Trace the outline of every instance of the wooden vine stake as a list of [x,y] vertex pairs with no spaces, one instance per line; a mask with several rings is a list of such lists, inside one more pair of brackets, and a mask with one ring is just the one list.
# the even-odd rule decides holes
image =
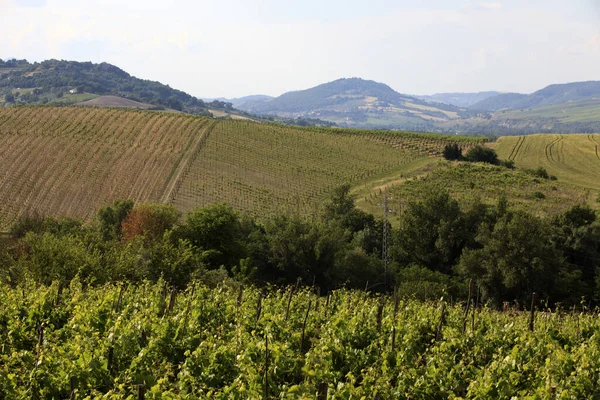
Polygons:
[[535,311],[536,292],[533,292],[532,295],[531,307],[530,312],[529,329],[530,331],[534,331]]
[[305,337],[305,331],[308,318],[311,307],[311,300],[309,300],[308,304],[307,309],[303,323],[302,330],[301,340],[301,344],[300,349],[301,353],[303,353]]
[[285,320],[286,322],[289,316],[289,313],[292,300],[295,289],[292,285],[290,288],[287,305],[286,309]]
[[380,302],[379,303],[377,311],[377,317],[376,321],[377,325],[377,332],[381,332],[382,320],[383,316],[383,312],[385,304],[385,299],[382,297]]
[[442,307],[440,315],[440,317],[436,332],[435,341],[439,341],[442,337],[442,330],[445,319],[446,303],[442,303]]
[[259,295],[257,302],[256,310],[255,323],[258,323],[262,310],[262,305],[263,293],[262,291]]
[[467,321],[469,312],[469,308],[471,303],[472,289],[472,279],[470,279],[469,282],[469,286],[467,304],[466,302],[465,312],[463,320],[463,335],[466,331]]
[[317,399],[320,400],[327,400],[328,392],[328,386],[327,382],[321,382],[318,387],[318,392]]
[[145,400],[145,386],[142,384],[138,385],[137,386],[137,399],[140,400]]
[[268,337],[266,331],[265,334],[265,356],[264,377],[264,395],[263,399],[268,399],[268,369],[269,365],[268,350]]
[[395,345],[396,333],[396,329],[394,325],[392,328],[391,345],[391,352],[394,352],[395,350]]

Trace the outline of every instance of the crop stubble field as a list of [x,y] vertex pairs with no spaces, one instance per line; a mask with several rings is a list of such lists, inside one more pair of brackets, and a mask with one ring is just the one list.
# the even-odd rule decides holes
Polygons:
[[401,172],[414,167],[415,162],[440,153],[448,140],[457,141],[466,147],[481,140],[404,132],[392,132],[290,127],[246,121],[215,120],[181,114],[132,110],[73,107],[21,107],[0,109],[0,228],[6,228],[21,215],[35,211],[43,215],[77,217],[88,221],[97,209],[117,199],[131,198],[135,201],[162,201],[172,203],[185,212],[195,207],[225,201],[236,209],[260,216],[276,212],[313,212],[319,201],[334,187],[346,183],[355,184],[359,182]]
[[501,158],[514,160],[517,167],[524,168],[530,168],[545,167],[550,174],[556,175],[561,180],[576,185],[597,190],[600,190],[600,134],[564,134],[560,135],[554,134],[537,134],[526,136],[511,136],[501,137],[498,141],[495,148]]

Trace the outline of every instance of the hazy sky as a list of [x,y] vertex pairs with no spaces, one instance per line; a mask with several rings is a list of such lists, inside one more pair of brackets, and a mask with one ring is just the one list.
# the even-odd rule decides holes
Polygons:
[[112,63],[140,78],[156,80],[200,97],[233,97],[261,93],[275,95],[291,90],[303,89],[343,77],[360,77],[386,83],[400,93],[429,94],[436,92],[493,90],[531,92],[552,83],[600,79],[600,0],[509,0],[503,1],[417,0],[268,0],[188,1],[114,0],[91,2],[80,0],[0,0],[0,58],[25,58],[33,62],[51,58]]

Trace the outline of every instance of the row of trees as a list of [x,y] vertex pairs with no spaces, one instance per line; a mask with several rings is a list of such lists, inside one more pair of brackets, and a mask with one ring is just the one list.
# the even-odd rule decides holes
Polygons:
[[[13,227],[11,240],[5,242],[0,253],[0,278],[13,284],[31,278],[45,285],[58,280],[65,284],[77,275],[91,284],[122,280],[135,281],[164,279],[176,287],[182,287],[195,277],[211,284],[224,278],[259,284],[295,284],[299,278],[304,284],[319,286],[323,291],[343,286],[384,291],[384,273],[381,255],[383,222],[357,209],[349,193],[349,186],[344,186],[335,191],[319,216],[310,220],[299,216],[277,215],[263,222],[240,215],[224,204],[193,210],[182,223],[180,213],[171,206],[156,204],[133,205],[132,201],[120,201],[100,210],[94,223],[85,225],[81,221],[34,216],[23,218]],[[530,213],[512,210],[503,196],[494,207],[476,201],[464,209],[445,192],[431,192],[420,201],[410,203],[401,217],[399,226],[391,229],[390,258],[390,286],[404,295],[413,295],[423,299],[443,296],[466,297],[468,281],[472,280],[480,290],[483,299],[495,305],[516,300],[523,304],[533,291],[551,303],[578,303],[583,298],[596,304],[600,299],[600,225],[593,210],[586,206],[577,206],[551,219],[542,219]]]

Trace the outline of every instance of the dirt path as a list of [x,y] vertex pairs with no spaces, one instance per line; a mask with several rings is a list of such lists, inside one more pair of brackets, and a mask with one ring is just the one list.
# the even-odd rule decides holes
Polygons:
[[173,202],[174,196],[180,185],[184,174],[188,171],[195,156],[200,150],[206,139],[217,122],[213,120],[204,125],[202,129],[189,147],[187,151],[181,159],[166,188],[161,200],[164,203]]

